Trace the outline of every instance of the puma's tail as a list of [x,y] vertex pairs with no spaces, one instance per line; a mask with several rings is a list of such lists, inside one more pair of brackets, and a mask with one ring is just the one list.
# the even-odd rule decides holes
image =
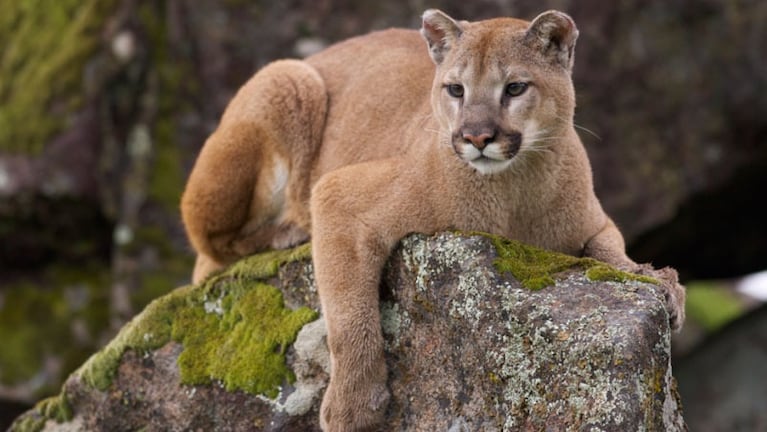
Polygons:
[[[324,82],[316,70],[305,62],[294,60],[283,60],[269,64],[257,73],[240,89],[227,108],[216,131],[206,141],[191,173],[181,200],[181,213],[188,237],[196,251],[211,260],[220,267],[242,256],[268,247],[279,225],[285,223],[286,207],[308,206],[310,164],[321,143],[328,101]],[[288,208],[291,220],[286,222],[308,226],[308,210]]]

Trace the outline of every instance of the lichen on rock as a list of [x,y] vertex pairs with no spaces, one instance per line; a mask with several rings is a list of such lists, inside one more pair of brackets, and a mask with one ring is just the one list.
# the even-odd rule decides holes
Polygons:
[[[388,262],[382,282],[382,325],[392,398],[383,430],[606,430],[685,430],[671,371],[668,318],[659,286],[629,278],[625,282],[593,280],[586,275],[589,268],[576,258],[570,267],[555,262],[560,256],[484,235],[444,233],[433,236],[413,235],[403,240]],[[183,287],[157,300],[123,329],[118,338],[71,377],[56,405],[62,409],[36,410],[17,421],[60,431],[73,424],[83,429],[122,430],[172,426],[173,430],[320,430],[317,419],[322,392],[327,383],[330,366],[322,320],[303,325],[317,315],[312,309],[284,309],[278,287],[289,304],[318,304],[307,245],[292,251],[274,252],[247,258],[196,287]],[[516,264],[540,269],[530,276],[549,275],[554,285],[532,291],[511,273],[496,268],[499,260],[527,260]],[[57,429],[52,413],[71,412],[73,417]]]
[[684,430],[672,386],[669,331],[662,294],[654,281],[616,270],[594,260],[565,256],[494,236],[439,235],[430,237],[416,235],[404,240],[391,266],[400,270],[389,272],[387,284],[392,290],[383,312],[391,372],[394,413],[388,426],[392,431],[427,425],[430,430],[444,430],[460,422],[469,430],[631,430]]

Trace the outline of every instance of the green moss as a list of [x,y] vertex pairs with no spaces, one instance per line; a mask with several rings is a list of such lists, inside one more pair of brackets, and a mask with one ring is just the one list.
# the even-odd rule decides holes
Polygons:
[[207,384],[213,379],[221,380],[228,391],[241,390],[251,393],[276,397],[283,381],[293,382],[294,376],[285,364],[284,352],[303,325],[315,319],[318,315],[307,307],[292,311],[284,309],[282,295],[276,288],[258,282],[253,288],[233,290],[218,299],[223,310],[221,317],[214,313],[208,313],[201,307],[185,308],[174,318],[172,338],[183,344],[184,350],[178,360],[183,382],[189,384]]
[[48,398],[38,402],[34,408],[17,419],[9,428],[9,432],[39,432],[44,428],[46,421],[53,420],[60,423],[73,419],[73,412],[66,395],[63,393],[60,395]]
[[104,348],[92,357],[78,370],[77,374],[90,386],[100,390],[106,390],[111,384],[120,360],[125,351],[132,350],[144,352],[159,348],[164,345],[170,340],[173,318],[181,308],[186,307],[189,301],[187,297],[194,287],[189,286],[179,288],[167,295],[153,301],[138,315],[122,328],[116,337]]
[[517,241],[482,233],[477,233],[490,239],[496,249],[498,257],[493,264],[498,271],[511,273],[524,287],[533,290],[538,290],[555,284],[554,275],[574,268],[585,270],[587,278],[592,281],[613,281],[617,282],[636,281],[658,285],[658,281],[650,277],[620,271],[601,262],[590,258],[581,258],[549,251],[522,243]]
[[3,46],[0,50],[0,151],[35,153],[40,151],[48,138],[64,127],[67,115],[82,103],[83,70],[86,60],[98,46],[99,31],[105,17],[113,8],[115,0],[63,0],[53,1],[31,0],[0,0],[0,40]]
[[232,266],[228,272],[233,275],[241,278],[258,279],[264,279],[276,275],[280,266],[289,262],[307,259],[311,258],[311,245],[307,243],[292,249],[273,251],[245,258],[239,261]]
[[586,270],[586,275],[589,280],[596,281],[609,281],[618,282],[635,281],[652,284],[659,285],[660,282],[656,279],[648,276],[635,274],[621,271],[602,263],[596,263]]
[[41,416],[37,413],[27,413],[16,419],[9,429],[9,432],[40,432],[44,427],[47,419]]
[[699,281],[687,284],[686,311],[688,318],[703,326],[706,330],[711,331],[717,330],[741,315],[744,311],[744,306],[727,287],[715,282],[709,282]]
[[274,397],[281,383],[293,380],[293,375],[285,365],[285,350],[294,340],[297,333],[304,324],[316,319],[317,313],[307,308],[285,310],[281,293],[275,288],[258,281],[275,275],[280,264],[308,256],[308,245],[289,251],[278,251],[255,256],[242,261],[226,272],[210,278],[202,285],[182,287],[154,301],[140,314],[124,327],[111,343],[82,366],[78,373],[87,384],[103,391],[110,386],[123,353],[129,349],[144,352],[156,349],[173,340],[183,344],[183,351],[178,359],[182,382],[188,384],[204,384],[219,379],[229,391],[237,389]]
[[551,252],[498,236],[486,236],[492,240],[498,254],[494,264],[498,271],[511,273],[524,287],[535,291],[554,284],[553,275],[583,264],[583,260],[572,256]]
[[66,396],[63,392],[62,394],[45,399],[41,401],[36,405],[35,410],[41,413],[45,418],[54,420],[60,423],[71,420],[73,416],[72,409]]
[[503,380],[495,373],[491,371],[487,373],[487,377],[490,382],[495,385],[499,385],[503,383]]

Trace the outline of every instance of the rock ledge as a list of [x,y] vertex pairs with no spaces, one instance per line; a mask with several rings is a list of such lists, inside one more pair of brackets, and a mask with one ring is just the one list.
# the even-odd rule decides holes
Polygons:
[[[382,289],[382,315],[392,396],[384,430],[603,430],[686,430],[670,365],[670,336],[662,293],[651,281],[611,270],[589,260],[575,259],[488,236],[445,233],[430,237],[414,235],[405,239],[389,261]],[[329,368],[323,320],[314,321],[318,304],[307,245],[296,250],[249,257],[200,286],[181,288],[149,305],[111,343],[70,376],[59,396],[46,400],[17,420],[11,431],[127,430],[214,431],[265,430],[318,430],[317,413]],[[249,348],[266,343],[263,356]],[[269,329],[257,329],[259,321],[270,323]]]

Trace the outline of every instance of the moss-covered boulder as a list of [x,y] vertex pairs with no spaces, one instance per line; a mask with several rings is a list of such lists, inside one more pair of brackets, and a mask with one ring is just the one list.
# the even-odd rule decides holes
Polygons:
[[[550,426],[558,430],[685,430],[671,369],[668,319],[661,290],[647,279],[611,270],[598,262],[549,253],[522,244],[488,236],[444,233],[433,237],[415,235],[405,239],[388,264],[382,290],[382,315],[392,395],[386,430],[541,430]],[[60,395],[43,401],[15,422],[12,431],[63,430],[318,430],[317,411],[329,371],[324,322],[317,318],[318,303],[307,245],[297,249],[247,258],[201,285],[183,287],[155,301],[121,330],[118,336],[69,378]]]

